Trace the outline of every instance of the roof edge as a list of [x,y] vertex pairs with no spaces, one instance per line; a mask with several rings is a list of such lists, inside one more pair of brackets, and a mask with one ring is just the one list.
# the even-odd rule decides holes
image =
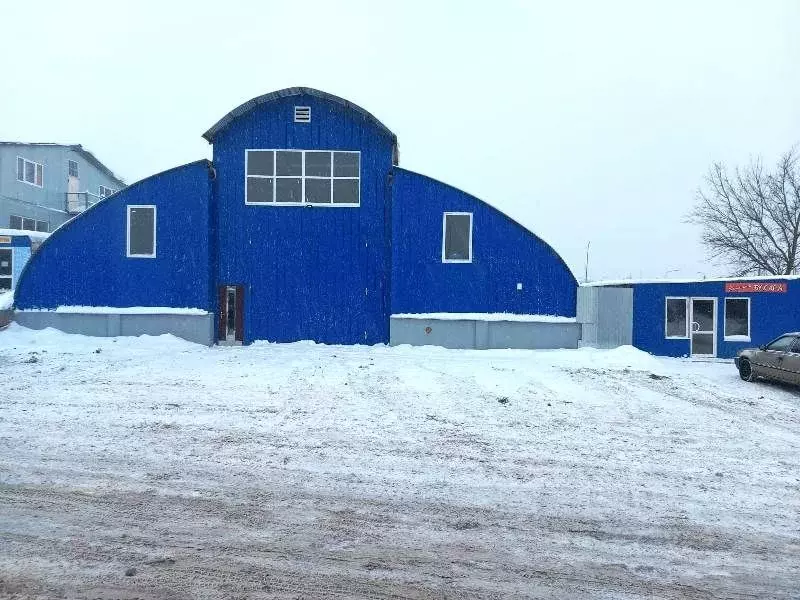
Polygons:
[[466,196],[496,212],[517,227],[523,230],[541,242],[560,262],[565,268],[570,275],[577,286],[580,285],[572,270],[565,260],[557,250],[541,236],[531,229],[501,209],[486,201],[462,189],[435,178],[406,168],[400,167],[395,165],[394,169],[408,173],[434,182],[438,184],[451,189]]
[[634,279],[604,280],[592,281],[580,283],[580,287],[625,287],[635,285],[683,284],[706,283],[743,282],[760,281],[764,282],[797,280],[800,279],[800,274],[792,275],[778,275],[736,276],[727,277],[722,276],[703,278],[652,278]]
[[131,184],[123,189],[103,198],[72,218],[67,220],[50,233],[46,239],[42,240],[39,250],[24,265],[17,279],[17,285],[14,291],[14,303],[16,304],[17,293],[20,288],[19,282],[22,281],[28,269],[34,262],[42,249],[46,247],[59,234],[68,227],[77,222],[99,206],[111,200],[116,200],[119,193],[127,193],[130,189],[150,180],[178,170],[196,165],[203,164],[208,168],[212,165],[210,160],[204,158],[170,168],[146,177]]
[[397,145],[397,136],[370,112],[355,104],[343,98],[317,89],[306,87],[289,87],[262,95],[248,100],[229,112],[203,134],[203,138],[212,144],[216,135],[225,129],[236,119],[252,111],[260,105],[295,96],[308,95],[334,102],[354,111],[373,123],[383,132],[391,138],[394,145]]

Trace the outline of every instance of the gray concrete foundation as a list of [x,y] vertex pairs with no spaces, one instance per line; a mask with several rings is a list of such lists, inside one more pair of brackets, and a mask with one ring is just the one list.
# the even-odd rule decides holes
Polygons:
[[577,348],[581,334],[581,325],[577,323],[510,321],[457,320],[402,318],[392,317],[390,321],[390,345],[408,344],[413,345],[433,345],[457,349],[538,349]]
[[147,314],[89,313],[64,313],[52,311],[30,312],[23,311],[14,313],[14,320],[23,326],[34,329],[42,329],[50,327],[69,333],[100,337],[130,336],[171,334],[189,341],[207,345],[214,344],[214,319],[212,314],[196,315],[162,313]]

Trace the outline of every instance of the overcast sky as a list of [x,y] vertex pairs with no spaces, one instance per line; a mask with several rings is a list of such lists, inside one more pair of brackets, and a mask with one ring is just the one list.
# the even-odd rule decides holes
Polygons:
[[4,75],[0,80],[0,140],[80,142],[129,183],[172,166],[212,155],[201,134],[232,108],[257,95],[289,86],[311,86],[345,97],[372,112],[398,135],[401,165],[464,189],[511,215],[552,244],[582,280],[586,242],[591,241],[590,278],[725,275],[725,268],[711,263],[699,242],[699,231],[683,222],[697,187],[713,160],[742,164],[755,154],[770,162],[800,140],[800,1],[646,2],[434,2],[198,2],[53,2],[40,0],[33,5],[15,1],[4,6],[0,37]]

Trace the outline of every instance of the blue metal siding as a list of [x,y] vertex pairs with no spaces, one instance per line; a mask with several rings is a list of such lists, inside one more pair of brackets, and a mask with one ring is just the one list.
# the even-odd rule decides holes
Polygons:
[[[244,341],[263,340],[282,342],[308,339],[326,343],[388,343],[388,279],[390,271],[390,252],[384,226],[389,207],[388,176],[391,166],[393,138],[375,124],[342,105],[303,94],[263,104],[234,120],[214,137],[214,163],[217,175],[215,184],[218,219],[215,259],[218,283],[244,285]],[[244,203],[245,149],[288,149],[361,150],[360,207],[249,206]],[[303,124],[292,121],[295,105],[311,106],[311,123]]]
[[[18,283],[15,300],[17,308],[55,308],[60,305],[110,306],[114,307],[147,306],[191,307],[210,309],[212,304],[208,246],[210,183],[207,161],[198,161],[145,179],[98,203],[52,234],[29,261]],[[127,205],[157,205],[156,240],[156,258],[126,258]]]
[[[566,264],[552,248],[535,235],[499,211],[469,194],[435,180],[398,167],[394,172],[392,219],[393,257],[392,280],[392,313],[462,312],[506,312],[522,314],[547,314],[573,317],[576,310],[577,282]],[[473,259],[471,263],[442,263],[443,212],[473,212]],[[517,283],[523,283],[522,291],[517,290]]]
[[[716,329],[717,333],[717,357],[732,358],[738,350],[763,344],[788,331],[800,331],[800,280],[775,280],[787,282],[787,293],[725,293],[725,282],[717,281],[678,283],[634,284],[633,311],[633,346],[657,355],[680,357],[690,353],[690,343],[688,339],[666,339],[665,334],[665,297],[708,297],[717,299]],[[750,297],[751,342],[728,342],[724,340],[724,299],[736,297]]]

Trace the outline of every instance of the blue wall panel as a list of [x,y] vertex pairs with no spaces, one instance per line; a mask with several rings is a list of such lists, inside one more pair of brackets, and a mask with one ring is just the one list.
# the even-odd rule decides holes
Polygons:
[[[110,306],[114,307],[153,306],[212,308],[212,293],[209,262],[209,231],[210,183],[208,162],[203,160],[170,170],[143,180],[98,203],[53,233],[28,262],[17,287],[15,301],[17,308],[55,308],[60,305]],[[152,204],[157,205],[156,258],[126,258],[127,205]]]
[[[704,281],[688,283],[668,283],[634,284],[633,305],[633,345],[652,354],[667,356],[687,356],[690,351],[689,339],[665,339],[665,300],[667,296],[688,297],[712,297],[717,299],[716,327],[717,337],[717,357],[734,357],[738,350],[763,344],[786,332],[800,330],[800,281],[775,279],[787,283],[787,293],[725,293],[725,281]],[[724,298],[746,297],[751,299],[751,342],[725,342],[724,337]]]
[[[384,225],[390,202],[388,177],[391,167],[393,138],[372,121],[338,103],[311,95],[297,95],[262,104],[234,120],[214,137],[215,184],[218,219],[215,260],[218,283],[244,285],[244,342],[260,339],[281,342],[308,339],[325,343],[388,343],[388,282],[391,256]],[[359,207],[245,206],[245,149],[361,150],[361,198]],[[293,123],[294,105],[311,106],[312,123]]]
[[[396,168],[394,172],[392,218],[393,260],[391,300],[393,313],[464,312],[502,312],[575,316],[576,306],[577,282],[566,264],[548,244],[498,210],[470,195],[438,181],[404,169]],[[442,263],[443,212],[473,212],[473,259],[471,263]],[[521,291],[516,288],[518,283],[524,284]]]

